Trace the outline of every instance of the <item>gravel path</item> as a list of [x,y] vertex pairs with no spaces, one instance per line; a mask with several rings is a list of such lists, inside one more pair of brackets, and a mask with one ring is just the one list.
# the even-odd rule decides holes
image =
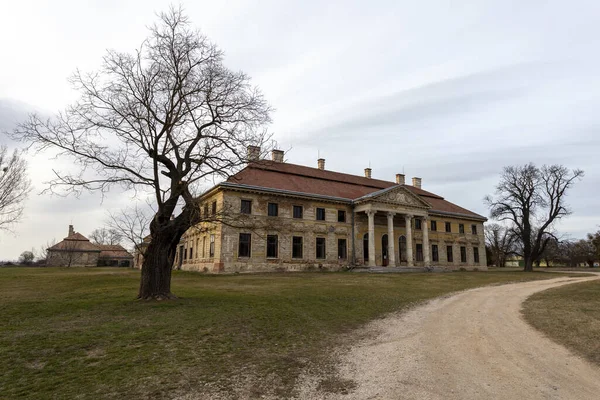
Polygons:
[[482,288],[466,291],[453,296],[434,300],[407,313],[386,318],[372,323],[367,329],[368,338],[356,344],[341,357],[340,378],[356,382],[357,386],[349,395],[319,393],[315,388],[317,383],[308,379],[301,390],[301,398],[308,399],[562,399],[600,399],[600,369],[546,338],[527,324],[520,314],[522,302],[536,292],[566,284],[600,278],[596,277],[577,278],[562,278]]

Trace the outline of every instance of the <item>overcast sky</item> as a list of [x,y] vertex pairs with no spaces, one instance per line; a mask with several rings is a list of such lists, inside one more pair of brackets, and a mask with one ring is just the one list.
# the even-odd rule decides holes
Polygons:
[[[600,162],[600,2],[596,0],[552,1],[467,0],[459,1],[211,1],[197,0],[182,3],[193,23],[226,52],[226,65],[249,74],[275,110],[271,127],[289,162],[315,166],[319,154],[326,159],[326,169],[360,175],[370,162],[374,178],[393,180],[396,173],[422,177],[424,188],[483,215],[489,214],[481,199],[492,193],[503,165],[558,163],[585,170],[586,177],[572,189],[568,199],[574,213],[558,227],[576,239],[599,228]],[[77,98],[66,80],[75,69],[95,70],[107,49],[133,51],[148,34],[146,27],[156,20],[155,13],[167,9],[170,1],[4,1],[0,6],[0,130],[7,129],[31,108],[52,114]],[[132,202],[132,198],[111,192],[103,201],[97,196],[84,196],[79,199],[38,195],[49,172],[61,162],[39,155],[29,163],[35,189],[27,203],[24,221],[15,228],[16,234],[0,233],[0,259],[15,259],[23,251],[66,236],[68,223],[85,235],[103,224],[108,209],[116,210]]]

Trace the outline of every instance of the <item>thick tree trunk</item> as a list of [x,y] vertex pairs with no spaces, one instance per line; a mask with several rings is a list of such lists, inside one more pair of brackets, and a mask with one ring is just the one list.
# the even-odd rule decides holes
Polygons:
[[174,261],[178,243],[186,229],[170,226],[157,232],[153,235],[144,255],[138,299],[150,300],[152,299],[159,300],[176,299],[175,295],[171,293],[171,272]]
[[530,258],[525,258],[525,262],[524,271],[527,272],[533,272],[533,267],[534,263],[532,259]]

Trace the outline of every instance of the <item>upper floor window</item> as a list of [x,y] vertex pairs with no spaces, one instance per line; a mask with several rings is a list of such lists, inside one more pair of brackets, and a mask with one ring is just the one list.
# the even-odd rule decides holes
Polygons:
[[416,218],[415,221],[415,229],[417,230],[421,230],[422,228],[422,220],[418,218]]
[[430,230],[433,231],[437,231],[437,221],[433,220],[431,222],[431,226]]
[[343,210],[338,210],[338,222],[346,222],[346,212]]
[[301,206],[294,205],[293,208],[293,218],[302,219],[303,217],[303,207]]
[[459,224],[459,232],[460,234],[464,234],[465,233],[464,228],[464,224]]
[[238,257],[250,257],[251,255],[251,234],[247,233],[241,233],[240,232],[239,237]]
[[208,207],[208,203],[205,203],[204,206],[204,217],[207,218],[209,214]]
[[473,235],[477,235],[477,226],[476,224],[472,224],[471,227],[471,231]]
[[212,203],[212,215],[216,215],[217,209],[217,203],[218,202],[214,201]]
[[323,208],[316,208],[316,220],[325,220],[325,209]]
[[450,233],[451,231],[451,223],[449,222],[445,222],[445,232],[446,232]]
[[244,214],[251,214],[252,202],[251,200],[243,200],[242,198],[241,203],[241,208],[240,212]]
[[278,204],[276,203],[268,203],[268,216],[278,216]]

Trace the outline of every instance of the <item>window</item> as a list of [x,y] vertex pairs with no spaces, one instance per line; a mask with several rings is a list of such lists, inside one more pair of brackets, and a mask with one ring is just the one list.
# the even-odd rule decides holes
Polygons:
[[400,261],[405,261],[407,260],[406,237],[404,236],[400,236],[399,241],[399,253]]
[[325,220],[325,209],[323,208],[316,208],[316,220]]
[[451,223],[449,222],[445,222],[445,232],[451,233]]
[[292,258],[303,258],[303,239],[302,237],[294,236],[292,240]]
[[338,222],[346,222],[346,212],[343,210],[338,210]]
[[211,233],[210,238],[209,257],[214,257],[215,253],[215,235]]
[[459,224],[459,232],[460,234],[464,234],[465,233],[464,230],[464,224]]
[[326,255],[325,238],[316,238],[316,258],[319,259],[325,259]]
[[302,219],[303,217],[303,207],[301,206],[293,206],[293,218]]
[[278,236],[276,235],[267,235],[267,258],[277,258],[278,256]]
[[434,245],[436,244],[432,245],[432,261],[434,262],[438,262],[439,260],[438,245]]
[[451,246],[447,246],[446,253],[447,251],[447,261],[449,262],[453,262],[453,247]]
[[208,209],[208,205],[206,202],[204,205],[204,217],[207,218],[209,214]]
[[198,245],[199,247],[199,238],[196,238],[196,258],[199,258],[199,254],[200,256],[199,252],[198,247],[199,249]]
[[431,224],[430,230],[433,231],[437,231],[437,221],[433,220],[432,219]]
[[347,257],[347,244],[346,239],[338,239],[338,259],[345,260]]
[[473,251],[474,263],[478,264],[480,262],[479,259],[479,249],[477,247],[473,247]]
[[187,260],[187,249],[185,248],[183,248],[183,260]]
[[473,235],[477,235],[477,225],[473,224],[471,226],[471,231]]
[[241,208],[240,212],[244,214],[251,214],[252,202],[251,200],[243,200],[242,198],[241,203]]
[[368,261],[369,257],[369,234],[367,233],[365,233],[363,237],[363,252],[364,260],[367,261]]
[[422,223],[421,219],[415,219],[415,229],[417,230],[421,230],[422,228]]
[[212,215],[216,215],[217,209],[217,203],[218,202],[214,201],[212,203]]
[[276,203],[268,203],[268,216],[278,216],[278,204]]
[[241,233],[240,232],[239,237],[238,257],[250,257],[251,253],[251,234],[245,233]]
[[189,259],[193,259],[193,247],[190,247],[189,250]]
[[460,248],[460,254],[462,264],[467,262],[466,247],[462,246]]
[[416,261],[423,261],[423,245],[421,244],[416,244]]
[[206,251],[205,253],[206,247],[206,236],[203,237],[202,250],[202,258],[205,258],[206,254],[205,255]]

